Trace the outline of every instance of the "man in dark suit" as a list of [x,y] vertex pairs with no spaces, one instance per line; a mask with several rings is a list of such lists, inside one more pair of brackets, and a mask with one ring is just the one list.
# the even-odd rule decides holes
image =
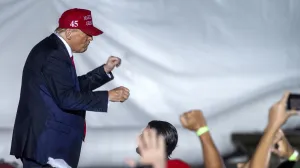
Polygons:
[[129,96],[129,90],[122,86],[109,91],[92,91],[113,79],[112,70],[121,63],[120,59],[112,56],[108,59],[107,63],[89,72],[85,75],[77,77],[75,67],[73,60],[73,53],[82,53],[86,51],[94,36],[102,34],[102,31],[93,26],[91,11],[83,9],[75,9],[66,10],[59,19],[59,25],[55,32],[37,44],[31,51],[26,61],[23,71],[21,91],[19,103],[14,127],[10,154],[22,160],[24,168],[40,167],[46,166],[49,158],[58,159],[62,159],[73,168],[77,167],[80,155],[82,142],[85,137],[85,119],[86,111],[107,112],[108,102],[123,102],[127,100]]

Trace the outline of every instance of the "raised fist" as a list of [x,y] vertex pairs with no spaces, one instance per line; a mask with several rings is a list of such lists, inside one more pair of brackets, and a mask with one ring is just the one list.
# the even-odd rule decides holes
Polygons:
[[108,94],[109,92],[109,101],[116,102],[123,102],[127,100],[130,94],[129,92],[130,92],[128,88],[121,86],[119,87],[118,87],[109,91]]
[[181,115],[180,118],[181,123],[183,127],[192,131],[197,131],[198,129],[207,125],[206,122],[206,121],[201,111],[199,110],[193,110],[186,112]]
[[119,67],[121,64],[121,59],[117,57],[113,56],[110,56],[107,61],[105,65],[104,64],[104,69],[106,73],[110,73],[115,67]]

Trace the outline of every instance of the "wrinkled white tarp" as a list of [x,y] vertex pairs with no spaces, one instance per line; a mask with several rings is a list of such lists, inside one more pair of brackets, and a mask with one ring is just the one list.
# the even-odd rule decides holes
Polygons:
[[[166,120],[177,126],[180,137],[178,147],[174,153],[174,157],[179,157],[190,163],[202,162],[202,155],[199,143],[194,134],[181,129],[178,118],[182,112],[194,108],[201,108],[204,112],[219,150],[224,154],[233,150],[230,140],[230,134],[234,131],[245,131],[262,130],[266,124],[267,111],[270,105],[280,97],[283,90],[290,89],[297,90],[300,83],[300,48],[300,22],[300,1],[294,0],[284,0],[280,1],[260,0],[243,1],[237,0],[205,0],[201,1],[195,0],[184,1],[180,0],[124,0],[120,1],[104,0],[53,0],[49,1],[27,0],[0,0],[0,74],[1,78],[0,97],[0,133],[0,157],[10,160],[14,158],[8,156],[10,147],[11,133],[19,97],[22,68],[28,53],[34,45],[52,32],[56,27],[59,16],[66,9],[75,7],[91,9],[95,24],[105,32],[101,37],[95,37],[87,53],[74,55],[78,74],[82,74],[104,63],[110,54],[123,58],[122,66],[114,71],[116,80],[99,89],[110,89],[122,85],[131,89],[131,98],[125,103],[111,103],[107,114],[90,112],[87,116],[88,132],[87,138],[83,148],[80,165],[117,165],[122,164],[125,157],[138,157],[135,153],[135,137],[139,132],[150,120],[157,119]],[[289,127],[297,124],[297,119],[288,123]]]

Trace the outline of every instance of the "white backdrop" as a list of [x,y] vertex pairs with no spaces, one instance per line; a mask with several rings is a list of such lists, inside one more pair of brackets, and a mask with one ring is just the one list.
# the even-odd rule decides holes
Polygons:
[[[179,143],[173,157],[178,157],[190,163],[202,162],[202,155],[199,143],[195,135],[181,128],[178,118],[182,112],[194,108],[201,108],[205,113],[215,141],[222,154],[227,153],[233,150],[230,140],[230,134],[234,131],[249,131],[262,130],[266,124],[268,107],[280,97],[284,90],[300,91],[300,32],[300,9],[300,1],[296,0],[230,0],[191,0],[187,1],[177,0],[56,0],[0,0],[0,74],[1,78],[0,97],[0,143],[0,157],[10,160],[15,160],[9,154],[11,134],[19,97],[22,68],[28,53],[35,44],[51,33],[56,27],[59,16],[66,9],[75,7],[91,9],[95,25],[102,29],[105,33],[99,37],[95,37],[88,51],[83,54],[74,56],[78,74],[82,74],[104,63],[110,54],[123,58],[122,66],[114,71],[116,80],[99,89],[110,89],[122,85],[128,87],[131,91],[131,97],[125,104],[111,103],[108,114],[89,112],[87,116],[88,132],[87,139],[84,144],[80,162],[80,166],[97,165],[122,165],[124,158],[132,157],[137,158],[135,151],[135,137],[150,120],[157,119],[168,121],[177,126],[179,133]],[[292,127],[299,123],[299,118],[289,120],[286,126]]]

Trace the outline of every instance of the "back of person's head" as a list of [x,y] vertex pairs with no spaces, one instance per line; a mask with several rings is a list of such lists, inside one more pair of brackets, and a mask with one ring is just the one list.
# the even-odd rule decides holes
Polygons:
[[292,161],[285,161],[281,163],[277,168],[293,168],[293,166],[294,166],[296,162]]
[[175,148],[176,148],[178,140],[178,134],[176,128],[171,124],[165,121],[153,120],[148,123],[148,127],[151,129],[155,129],[159,135],[162,135],[165,139],[167,148],[166,150],[168,158],[170,158],[170,156]]

